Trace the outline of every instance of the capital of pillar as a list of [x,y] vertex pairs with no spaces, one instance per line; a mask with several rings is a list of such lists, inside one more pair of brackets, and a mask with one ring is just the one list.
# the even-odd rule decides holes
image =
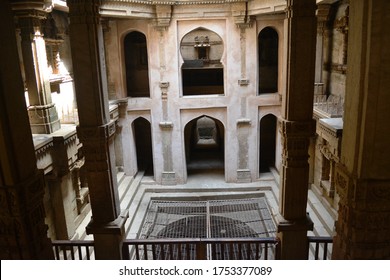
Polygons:
[[52,102],[52,104],[39,106],[40,105],[32,106],[28,106],[28,112],[31,130],[33,134],[49,134],[59,130],[61,126],[57,111],[55,106]]
[[99,24],[101,19],[99,12],[100,4],[101,0],[87,0],[83,1],[75,0],[67,0],[67,4],[69,8],[69,15],[72,24]]
[[316,125],[315,120],[303,121],[290,121],[279,117],[279,130],[281,135],[283,151],[283,165],[287,167],[306,167],[308,163],[307,164],[308,154],[308,148],[310,144],[310,139],[314,134]]

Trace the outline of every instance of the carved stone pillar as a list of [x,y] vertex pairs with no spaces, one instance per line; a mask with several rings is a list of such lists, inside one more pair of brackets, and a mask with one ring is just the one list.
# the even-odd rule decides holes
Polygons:
[[117,100],[117,102],[119,114],[118,120],[116,126],[115,147],[116,159],[116,166],[123,170],[124,166],[124,156],[123,147],[126,147],[126,141],[123,141],[123,127],[126,126],[126,120],[127,110],[128,100],[126,97],[125,99]]
[[346,88],[343,135],[340,162],[336,167],[335,182],[337,192],[340,196],[338,217],[336,224],[336,235],[334,239],[332,259],[390,259],[390,175],[389,171],[390,161],[390,130],[388,122],[390,118],[390,97],[388,93],[390,86],[389,72],[390,66],[390,34],[387,29],[390,24],[390,2],[386,0],[371,1],[367,0],[350,1],[349,20],[348,74],[346,84]]
[[0,1],[0,17],[2,21],[0,25],[0,33],[5,43],[0,44],[0,168],[0,259],[54,259],[50,241],[47,237],[47,227],[44,220],[45,216],[43,203],[44,187],[43,173],[37,171],[35,152],[23,93],[24,89],[19,63],[15,34],[15,28],[11,8],[8,1]]
[[281,259],[306,259],[308,254],[307,241],[307,231],[312,229],[313,225],[306,213],[309,174],[308,153],[310,138],[314,133],[315,123],[312,118],[313,110],[313,95],[316,37],[316,19],[315,15],[316,5],[316,0],[308,0],[296,1],[288,0],[285,21],[286,39],[285,54],[286,91],[283,97],[281,117],[279,123],[282,141],[282,164],[280,182],[280,215],[278,223],[278,235],[281,240]]
[[52,102],[49,78],[49,70],[47,64],[47,59],[45,41],[43,37],[43,31],[42,22],[46,17],[46,13],[43,9],[43,3],[29,3],[25,4],[19,2],[14,4],[13,8],[17,17],[20,30],[21,40],[21,47],[25,73],[26,82],[29,99],[29,103],[28,111],[32,133],[41,134],[49,134],[60,129],[60,123],[54,102]]
[[79,1],[72,0],[67,2],[69,6],[70,28],[70,39],[72,55],[75,80],[76,95],[80,124],[77,130],[79,138],[83,145],[85,156],[85,164],[88,174],[88,181],[93,219],[87,227],[87,234],[94,234],[96,259],[122,259],[121,249],[124,236],[124,224],[128,216],[127,212],[121,214],[116,177],[114,140],[115,130],[115,122],[110,120],[106,76],[102,27],[100,22],[99,9],[100,1],[96,0]]
[[326,30],[329,18],[330,11],[331,5],[329,4],[320,4],[319,6],[318,4],[317,15],[317,41],[316,56],[315,79],[315,83],[320,84],[324,83],[323,82],[322,76],[324,56],[324,34]]

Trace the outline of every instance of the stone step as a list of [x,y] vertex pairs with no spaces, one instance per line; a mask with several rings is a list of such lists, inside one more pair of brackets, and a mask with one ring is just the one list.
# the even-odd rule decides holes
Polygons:
[[313,192],[313,191],[309,190],[308,195],[308,205],[311,210],[312,210],[313,216],[314,218],[314,216],[318,218],[317,224],[318,224],[322,225],[323,229],[322,231],[321,229],[321,234],[326,234],[326,236],[331,236],[333,235],[333,231],[335,219],[334,218],[328,211],[328,210]]

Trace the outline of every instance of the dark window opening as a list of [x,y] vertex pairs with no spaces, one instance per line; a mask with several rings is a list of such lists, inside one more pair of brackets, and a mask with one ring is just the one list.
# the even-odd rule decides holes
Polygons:
[[201,69],[182,69],[183,83],[183,95],[198,95],[219,94],[224,94],[223,79],[223,69],[212,69],[205,68]]
[[276,140],[276,136],[277,128],[276,130],[277,122],[275,115],[266,115],[261,119],[260,124],[260,165],[259,169],[260,173],[265,172],[269,172],[271,167],[275,167],[275,162]]
[[224,172],[224,129],[223,124],[219,121],[206,116],[202,116],[189,122],[185,127],[184,133],[187,168],[187,172],[189,175],[197,173],[218,172]]
[[274,93],[278,92],[278,35],[276,31],[271,27],[267,27],[261,31],[258,37],[259,55],[259,94],[268,93]]
[[221,60],[224,49],[222,39],[214,32],[203,28],[199,28],[190,32],[184,36],[181,42],[180,48],[184,63],[182,66],[182,76],[183,96],[194,95],[208,95],[215,94],[219,95],[224,94],[224,74],[223,67]]
[[147,50],[146,39],[145,35],[139,32],[132,32],[127,34],[124,40],[124,46],[125,62],[126,74],[127,96],[132,97],[150,97],[149,88],[148,65],[148,57]]
[[149,122],[145,119],[139,116],[133,123],[133,128],[136,148],[137,162],[138,170],[144,170],[146,176],[153,176],[154,172],[153,171],[153,162],[152,141],[151,126]]

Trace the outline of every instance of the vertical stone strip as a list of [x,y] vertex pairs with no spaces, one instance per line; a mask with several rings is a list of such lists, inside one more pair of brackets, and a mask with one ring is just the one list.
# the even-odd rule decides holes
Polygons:
[[25,73],[26,82],[29,98],[30,105],[28,110],[31,128],[33,133],[38,133],[49,134],[61,128],[56,109],[51,97],[51,93],[45,43],[44,36],[42,29],[42,22],[46,17],[46,12],[42,10],[42,4],[29,4],[23,9],[15,4],[14,7],[15,13],[21,33],[21,47]]
[[24,88],[20,69],[15,36],[15,28],[11,9],[8,0],[0,2],[0,17],[2,21],[0,32],[5,43],[0,45],[0,168],[0,259],[54,259],[50,240],[47,237],[47,227],[45,223],[45,214],[43,201],[44,191],[44,182],[43,173],[37,170],[35,152],[24,97]]
[[385,0],[372,1],[366,0],[350,1],[349,22],[348,71],[346,86],[343,135],[340,162],[336,165],[335,178],[336,190],[340,197],[338,217],[336,224],[336,235],[334,239],[332,258],[337,259],[390,259],[390,175],[389,171],[390,161],[390,131],[388,121],[390,117],[390,97],[389,93],[390,83],[389,77],[390,73],[390,34],[387,29],[390,24],[390,2]]
[[85,164],[87,169],[93,219],[87,227],[87,234],[94,234],[96,259],[122,259],[121,250],[124,233],[124,224],[127,218],[127,212],[121,213],[118,191],[115,164],[115,149],[114,144],[115,122],[110,120],[108,104],[108,95],[105,64],[102,26],[100,21],[99,10],[100,0],[94,0],[80,1],[73,0],[68,1],[70,22],[70,39],[74,69],[76,95],[80,124],[77,129],[79,138],[83,145],[85,153]]
[[298,1],[288,0],[287,4],[285,24],[286,36],[285,43],[285,73],[286,91],[282,103],[282,113],[279,121],[279,125],[282,143],[282,166],[280,175],[280,200],[279,209],[280,215],[278,223],[278,235],[281,241],[281,259],[306,259],[308,254],[307,239],[307,231],[312,229],[312,223],[306,212],[309,176],[308,149],[311,137],[314,133],[315,124],[312,118],[313,110],[313,93],[316,43],[316,0],[306,0]]

